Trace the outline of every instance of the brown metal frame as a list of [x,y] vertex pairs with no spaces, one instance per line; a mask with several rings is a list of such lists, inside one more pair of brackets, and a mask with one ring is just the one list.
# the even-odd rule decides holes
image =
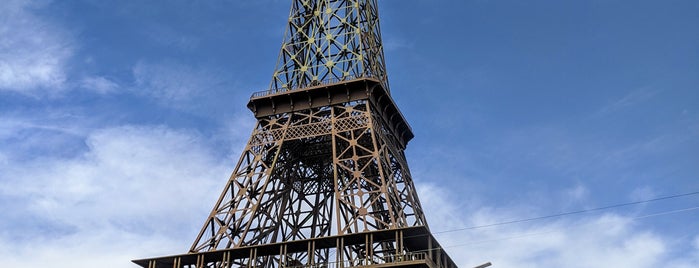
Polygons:
[[[206,268],[210,267],[229,268],[233,267],[248,268],[258,267],[293,268],[306,268],[311,267],[338,268],[362,266],[375,267],[457,268],[454,262],[444,251],[436,240],[425,227],[410,227],[406,228],[374,231],[338,236],[334,236],[234,248],[138,260],[132,261],[143,268]],[[330,253],[331,259],[318,261],[317,256]],[[384,250],[387,243],[393,245],[390,251]]]
[[133,261],[141,266],[150,268],[163,267],[318,267],[375,266],[456,267],[430,234],[408,167],[404,151],[414,134],[390,95],[385,69],[376,0],[293,0],[289,23],[270,89],[253,94],[248,105],[258,121],[234,171],[188,253],[184,255]]
[[257,119],[258,123],[238,164],[215,208],[190,251],[195,252],[235,247],[386,229],[427,225],[407,166],[402,144],[406,143],[393,135],[386,116],[382,116],[374,97],[369,97],[338,104],[321,106],[298,111],[289,111]]
[[270,88],[274,90],[284,91],[313,86],[324,81],[340,81],[360,77],[375,77],[385,83],[384,87],[388,90],[384,57],[379,24],[377,4],[377,0],[293,0],[284,40],[277,65]]

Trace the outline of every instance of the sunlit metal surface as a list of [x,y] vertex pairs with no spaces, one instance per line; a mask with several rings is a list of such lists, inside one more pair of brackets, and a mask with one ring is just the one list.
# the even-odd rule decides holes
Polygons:
[[253,94],[248,105],[258,121],[234,171],[211,213],[187,254],[133,261],[144,267],[333,267],[368,266],[457,267],[430,234],[403,151],[414,134],[389,93],[380,35],[376,0],[295,0],[292,4],[288,27],[270,89]]

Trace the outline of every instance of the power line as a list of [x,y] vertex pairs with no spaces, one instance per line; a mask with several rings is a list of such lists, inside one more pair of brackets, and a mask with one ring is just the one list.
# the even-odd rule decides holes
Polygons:
[[[487,240],[475,241],[460,244],[437,247],[422,250],[412,251],[413,252],[427,252],[441,250],[445,250],[448,248],[453,248],[477,244],[522,238],[532,236],[537,236],[555,232],[558,230],[548,230],[550,231],[531,233],[527,233],[514,236],[491,239]],[[658,216],[690,211],[695,210],[699,210],[699,206],[695,206],[695,207],[666,211],[634,217],[630,220],[638,220]],[[609,207],[644,203],[685,196],[699,194],[699,192],[693,192],[695,193],[690,193],[671,196],[664,197],[641,201],[610,206]],[[403,238],[430,237],[430,234],[419,234],[417,235],[404,236]],[[387,238],[373,242],[378,242],[395,241],[394,238]],[[589,211],[599,210],[607,207],[599,207],[601,208],[590,209]],[[564,226],[564,228],[569,228],[572,226]],[[487,267],[485,266],[477,266],[480,267]],[[446,232],[445,230],[440,233]]]
[[[525,222],[570,215],[602,210],[620,207],[640,204],[676,198],[694,195],[699,195],[699,191],[688,193],[680,194],[633,202],[617,204],[589,209],[543,216],[531,218],[510,221],[470,227],[435,232],[431,232],[431,234],[439,234],[490,227],[509,224]],[[516,236],[489,240],[477,241],[467,244],[462,244],[439,247],[433,249],[441,249],[453,247],[458,247],[472,244],[520,238],[524,237],[544,234],[553,232],[555,231],[548,231],[546,232],[542,232],[523,234]],[[632,220],[636,220],[658,216],[694,210],[699,210],[699,206],[687,208],[667,211],[630,218]],[[404,236],[404,238],[426,237],[430,235],[430,234],[420,234],[416,235]],[[387,239],[375,241],[376,242],[393,241],[392,237]]]
[[[485,240],[476,241],[468,242],[460,244],[444,246],[441,248],[451,248],[477,244],[493,242],[522,238],[526,237],[542,235],[552,233],[558,230],[549,230],[549,231],[529,233],[522,234],[514,236],[504,237]],[[694,207],[667,211],[657,213],[640,216],[631,218],[631,220],[639,220],[647,218],[665,215],[695,210],[699,210],[699,205]],[[563,228],[568,228],[572,226],[566,226]]]
[[668,196],[662,197],[639,201],[617,204],[606,206],[569,212],[567,212],[549,215],[515,220],[508,221],[489,224],[476,226],[467,227],[455,229],[433,232],[433,234],[438,234],[456,232],[460,231],[477,229],[497,226],[518,223],[527,222],[545,219],[565,216],[584,213],[604,210],[621,207],[641,204],[659,201],[664,200],[677,198],[699,194],[699,190],[695,192],[693,192]]
[[[429,249],[414,251],[415,252],[426,252],[445,249],[465,246],[477,244],[493,242],[516,239],[527,237],[547,234],[555,232],[559,230],[550,230],[548,231],[527,233],[506,237],[497,238],[485,240],[466,242],[466,243],[451,245],[446,246],[436,247]],[[630,220],[639,220],[647,218],[665,215],[678,213],[696,210],[699,210],[699,206],[686,208],[666,211],[630,218]],[[417,235],[404,236],[404,238],[426,237],[431,234],[419,234]],[[388,238],[384,239],[375,241],[373,242],[378,242],[393,241],[395,238]],[[581,224],[576,224],[574,225],[564,226],[564,228],[568,228]]]

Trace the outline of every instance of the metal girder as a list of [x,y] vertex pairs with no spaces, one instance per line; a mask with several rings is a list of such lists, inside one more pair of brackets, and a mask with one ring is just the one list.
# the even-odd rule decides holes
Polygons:
[[[357,233],[338,236],[334,236],[234,248],[136,260],[132,261],[144,268],[254,268],[322,268],[339,268],[360,266],[369,268],[390,267],[438,268],[458,268],[455,264],[425,227],[411,227],[405,228]],[[394,245],[390,251],[384,250],[386,244]],[[331,257],[326,260],[317,258],[326,255]]]
[[258,121],[240,158],[223,191],[187,254],[176,256],[133,261],[144,267],[204,268],[243,267],[344,267],[351,266],[457,268],[430,234],[403,151],[414,134],[390,95],[380,33],[376,0],[293,0],[284,41],[269,90],[253,93],[248,106]]
[[385,63],[381,38],[376,0],[293,0],[286,31],[282,47],[270,87],[273,91],[284,91],[313,86],[324,83],[349,80],[364,77],[373,77],[379,79],[388,92],[388,81],[386,75]]
[[192,247],[191,252],[209,251],[227,248],[387,229],[426,225],[402,148],[395,146],[398,142],[395,136],[390,132],[370,101],[363,100],[295,112],[275,115],[259,120],[232,176]]

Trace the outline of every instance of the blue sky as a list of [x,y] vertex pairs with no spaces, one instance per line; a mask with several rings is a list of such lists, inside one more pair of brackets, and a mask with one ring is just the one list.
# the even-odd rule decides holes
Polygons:
[[[53,1],[5,0],[0,7],[0,206],[0,258],[9,266],[95,267],[133,267],[131,259],[186,252],[237,161],[255,121],[245,106],[251,93],[269,86],[283,34],[290,1],[277,0],[213,1]],[[592,0],[586,1],[429,0],[380,0],[380,13],[388,72],[393,96],[417,135],[408,147],[408,158],[431,229],[436,232],[699,191],[699,1]],[[462,268],[490,261],[497,267],[699,267],[699,196],[695,195],[604,211],[503,226],[437,234],[438,239]]]

